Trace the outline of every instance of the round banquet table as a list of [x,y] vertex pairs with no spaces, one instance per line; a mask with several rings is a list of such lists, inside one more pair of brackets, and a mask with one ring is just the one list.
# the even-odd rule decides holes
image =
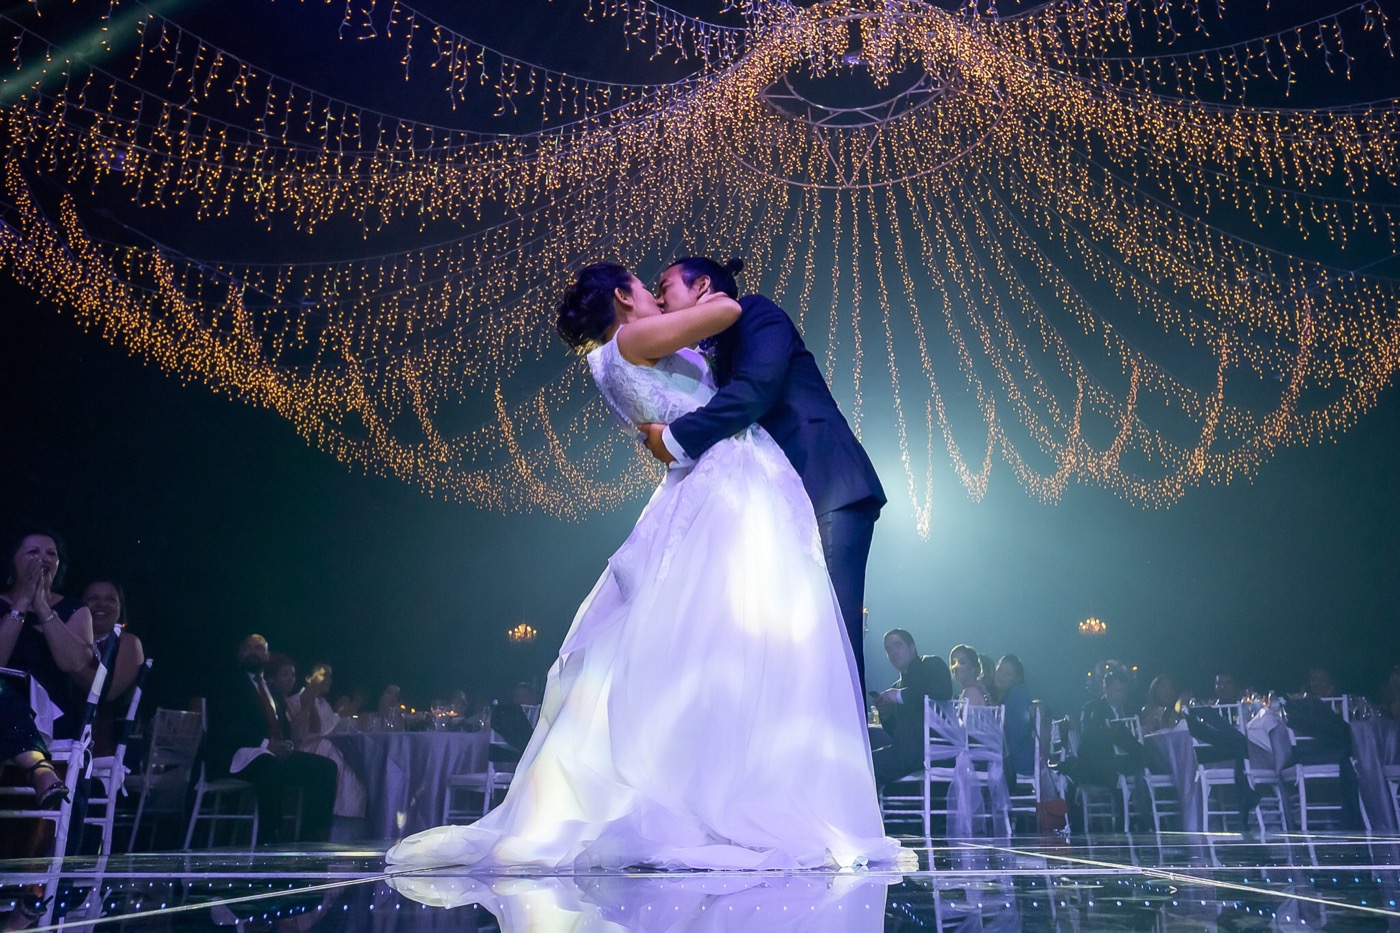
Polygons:
[[457,774],[486,770],[490,730],[475,732],[382,732],[334,734],[328,737],[344,757],[346,764],[360,777],[366,788],[366,828],[379,839],[392,840],[439,825],[448,777]]

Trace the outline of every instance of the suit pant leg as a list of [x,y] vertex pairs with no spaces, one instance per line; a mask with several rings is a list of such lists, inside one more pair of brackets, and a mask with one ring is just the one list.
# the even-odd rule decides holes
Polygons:
[[861,697],[865,697],[864,632],[864,599],[866,568],[875,524],[881,507],[875,502],[863,502],[818,515],[818,525],[828,571],[841,611],[853,653],[861,687]]
[[284,803],[288,789],[299,788],[302,793],[302,841],[329,841],[338,772],[334,761],[320,756],[295,752],[284,759],[272,755],[260,755],[235,776],[254,783],[258,800],[260,838],[268,843],[282,841]]
[[266,843],[281,842],[285,791],[286,785],[282,763],[275,755],[265,754],[256,757],[232,777],[251,782],[254,786],[257,802],[259,822],[258,832],[260,841]]
[[294,752],[284,762],[287,785],[300,788],[302,793],[302,824],[301,841],[325,842],[329,840],[338,778],[338,770],[335,762],[328,758],[313,754]]
[[872,751],[872,761],[877,788],[882,788],[886,785],[916,771],[921,771],[922,766],[921,755],[922,750],[914,751],[894,745],[890,745]]

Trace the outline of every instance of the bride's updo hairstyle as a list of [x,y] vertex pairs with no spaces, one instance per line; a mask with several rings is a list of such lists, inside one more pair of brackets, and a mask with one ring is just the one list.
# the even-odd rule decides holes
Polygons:
[[739,258],[732,258],[722,266],[713,260],[706,257],[692,256],[675,260],[670,267],[680,267],[682,282],[689,288],[700,276],[708,276],[713,290],[738,300],[738,288],[734,277],[744,269],[744,261]]
[[585,353],[604,342],[605,336],[615,319],[614,300],[614,289],[631,287],[631,274],[624,266],[610,262],[601,262],[584,267],[578,274],[576,281],[565,292],[557,308],[556,331],[566,344],[576,352]]

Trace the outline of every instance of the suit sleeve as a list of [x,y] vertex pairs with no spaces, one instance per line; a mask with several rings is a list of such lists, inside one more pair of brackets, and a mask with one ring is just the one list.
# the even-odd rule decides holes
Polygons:
[[[910,666],[907,687],[912,689],[920,696],[928,696],[938,702],[952,700],[953,692],[951,677],[946,665],[940,659],[930,656],[921,659],[919,663]],[[907,695],[904,703],[910,702]]]
[[755,296],[745,307],[735,326],[733,367],[730,379],[705,406],[676,420],[670,427],[673,436],[691,458],[697,459],[714,444],[743,430],[756,422],[771,409],[784,387],[797,338],[795,327],[782,309],[766,298]]
[[903,704],[921,703],[922,697],[927,696],[936,701],[945,701],[952,698],[951,678],[945,665],[940,664],[939,659],[926,658],[911,666],[903,678],[905,693],[903,699]]
[[206,698],[207,738],[213,748],[230,755],[238,748],[258,746],[268,735],[256,692],[244,674],[239,674],[227,679]]

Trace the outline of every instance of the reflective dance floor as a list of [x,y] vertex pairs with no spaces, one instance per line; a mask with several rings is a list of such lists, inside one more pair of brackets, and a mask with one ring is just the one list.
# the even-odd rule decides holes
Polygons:
[[1400,930],[1400,839],[1286,835],[1258,838],[1168,836],[981,840],[924,847],[910,840],[919,866],[902,872],[672,873],[641,871],[566,875],[482,874],[448,870],[387,875],[379,848],[336,847],[69,858],[55,875],[49,862],[0,862],[0,930],[329,931],[705,931],[1110,930]]

